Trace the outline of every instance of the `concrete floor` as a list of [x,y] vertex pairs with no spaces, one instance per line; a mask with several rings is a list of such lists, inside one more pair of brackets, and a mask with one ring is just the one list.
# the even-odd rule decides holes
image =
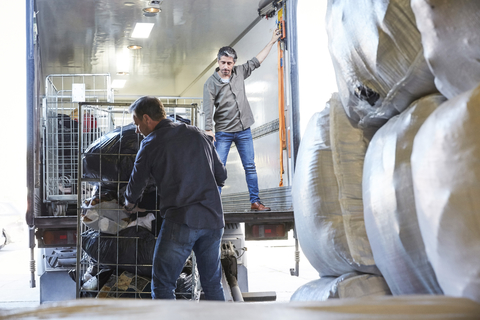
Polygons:
[[[11,243],[0,250],[0,309],[8,309],[19,308],[34,307],[39,305],[39,288],[30,288],[30,274],[29,270],[30,252],[26,234],[22,241]],[[36,280],[38,284],[38,277]]]
[[[277,295],[277,302],[287,302],[298,287],[308,282],[318,278],[318,273],[308,262],[304,255],[300,254],[300,277],[294,277],[290,275],[290,268],[294,268],[295,244],[291,234],[288,240],[254,241],[247,241],[247,262],[249,281],[249,292],[256,292],[275,291]],[[38,277],[36,277],[37,288],[30,288],[30,273],[29,269],[30,251],[28,247],[28,238],[26,234],[21,236],[19,241],[9,244],[0,250],[0,309],[32,308],[39,305],[39,298]]]

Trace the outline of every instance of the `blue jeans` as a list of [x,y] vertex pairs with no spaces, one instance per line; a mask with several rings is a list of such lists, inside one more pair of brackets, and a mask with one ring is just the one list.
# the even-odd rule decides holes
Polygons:
[[[228,155],[232,142],[235,142],[236,147],[240,156],[245,172],[247,185],[250,196],[250,202],[252,203],[260,201],[259,195],[258,180],[254,158],[254,150],[253,141],[250,128],[242,131],[230,133],[228,132],[216,132],[215,135],[216,140],[215,143],[215,147],[221,161],[226,166]],[[221,193],[221,188],[218,189]]]
[[221,282],[222,272],[220,257],[220,244],[223,233],[223,228],[219,229],[193,229],[184,224],[181,225],[164,219],[164,221],[157,239],[154,254],[152,272],[152,282],[151,286],[153,299],[175,299],[176,282],[181,272],[188,257],[193,249],[196,256],[197,266],[199,272],[201,284],[206,300],[216,300],[225,301],[223,287]]

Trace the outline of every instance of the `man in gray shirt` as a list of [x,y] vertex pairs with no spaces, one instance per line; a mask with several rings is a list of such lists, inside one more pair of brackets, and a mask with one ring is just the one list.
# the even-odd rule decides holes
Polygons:
[[[271,211],[260,201],[259,194],[258,181],[254,157],[254,147],[250,127],[254,122],[254,117],[246,96],[244,80],[250,76],[253,70],[259,67],[268,55],[272,47],[279,38],[281,34],[279,30],[275,30],[270,41],[260,53],[243,65],[235,66],[237,58],[235,50],[230,47],[222,47],[219,51],[217,56],[218,66],[212,76],[208,78],[204,86],[203,103],[205,118],[205,130],[207,135],[213,137],[218,155],[225,166],[232,142],[235,142],[238,151],[244,168],[249,192],[252,211]],[[215,123],[215,134],[213,130],[213,119]]]

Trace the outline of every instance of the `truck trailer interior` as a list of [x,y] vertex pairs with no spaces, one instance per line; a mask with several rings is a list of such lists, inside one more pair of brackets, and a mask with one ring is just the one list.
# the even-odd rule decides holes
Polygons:
[[[148,318],[255,319],[294,319],[313,318],[346,319],[480,319],[480,139],[477,134],[480,116],[480,4],[476,0],[415,0],[241,0],[26,0],[27,213],[31,259],[31,287],[40,287],[40,306],[32,310],[0,311],[0,317],[126,319],[139,316]],[[169,118],[204,129],[203,84],[215,71],[219,47],[234,46],[239,58],[237,64],[245,63],[264,48],[277,28],[281,36],[259,68],[244,83],[255,120],[252,130],[261,199],[273,209],[269,212],[251,212],[244,170],[236,145],[232,145],[227,162],[228,179],[221,194],[226,226],[221,246],[224,288],[227,303],[204,302],[194,254],[189,257],[177,282],[176,303],[150,300],[151,251],[161,224],[155,187],[147,188],[141,200],[151,213],[127,217],[122,210],[122,196],[142,137],[135,132],[128,106],[142,95],[155,96],[163,102]],[[300,249],[319,277],[299,287],[287,302],[277,302],[275,292],[250,292],[247,241],[286,240],[291,234],[295,241],[289,273],[293,278],[301,274]]]

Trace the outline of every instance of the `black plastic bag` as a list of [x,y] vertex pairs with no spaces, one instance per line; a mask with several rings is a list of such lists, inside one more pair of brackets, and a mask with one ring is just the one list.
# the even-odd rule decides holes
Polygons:
[[125,271],[142,276],[151,277],[152,269],[153,256],[156,240],[154,235],[149,231],[142,227],[130,227],[119,231],[118,238],[116,235],[102,234],[94,230],[85,231],[82,235],[82,246],[85,253],[93,260],[102,266],[116,271],[118,266],[118,274]]
[[[104,135],[92,143],[86,150],[83,156],[83,177],[89,179],[100,179],[102,188],[116,191],[118,187],[122,188],[126,185],[133,169],[136,155],[139,149],[143,137],[135,132],[136,127],[133,123],[116,129]],[[91,183],[97,185],[99,183]]]

